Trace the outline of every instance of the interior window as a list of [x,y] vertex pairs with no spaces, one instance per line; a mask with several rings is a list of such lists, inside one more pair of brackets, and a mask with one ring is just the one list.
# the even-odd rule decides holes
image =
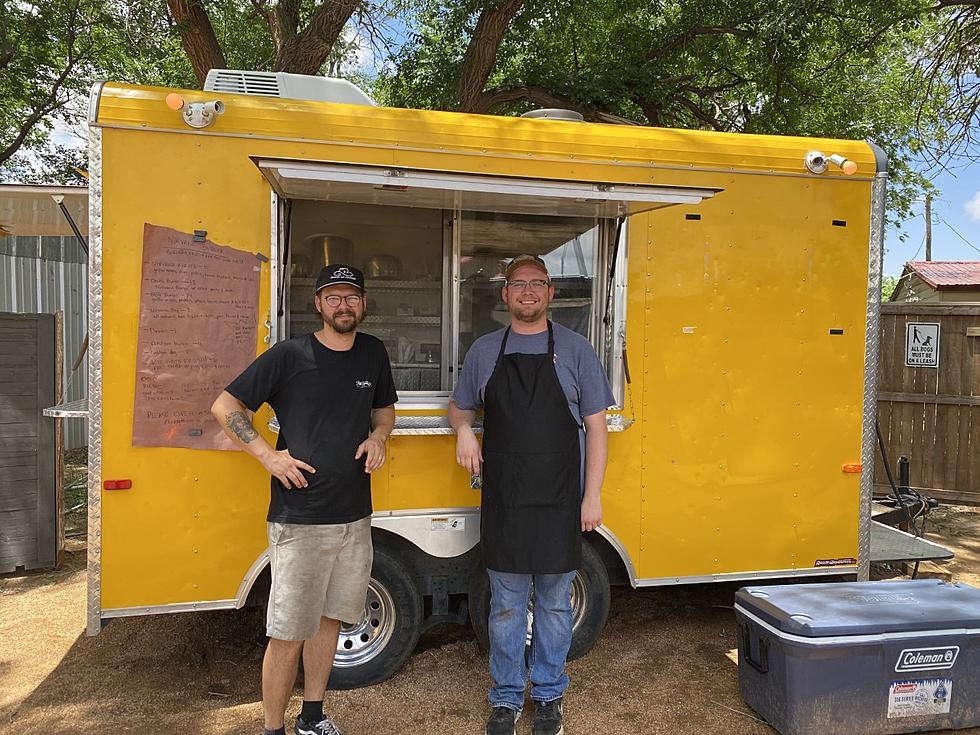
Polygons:
[[593,290],[598,244],[598,221],[594,218],[549,216],[490,212],[463,212],[460,227],[459,345],[457,359],[460,366],[474,339],[511,323],[501,296],[506,266],[514,256],[527,253],[540,256],[546,263],[555,291],[549,314],[550,319],[589,338],[593,337]]
[[296,336],[319,328],[321,321],[312,302],[315,278],[326,262],[351,264],[364,271],[367,302],[366,317],[359,330],[382,339],[390,357],[396,388],[400,391],[438,391],[447,389],[448,375],[443,336],[443,290],[444,216],[442,210],[352,203],[301,201],[293,203],[290,238],[289,336]]
[[[546,262],[555,291],[549,312],[551,321],[580,333],[596,347],[614,379],[620,368],[614,321],[603,322],[607,309],[626,308],[608,296],[619,212],[632,202],[554,194],[552,188],[574,186],[566,182],[550,182],[546,192],[527,192],[529,183],[458,181],[458,188],[439,188],[422,173],[417,187],[409,175],[378,178],[378,171],[323,170],[311,164],[303,171],[277,167],[267,170],[274,184],[293,193],[283,211],[289,213],[283,236],[289,238],[283,335],[296,336],[318,329],[321,321],[312,303],[315,277],[326,262],[343,262],[362,269],[366,275],[367,315],[360,329],[382,340],[390,357],[397,389],[404,400],[420,405],[439,404],[449,393],[468,350],[477,338],[509,324],[510,318],[501,297],[506,266],[514,256],[526,253],[540,256]],[[656,206],[662,194],[654,191],[643,207]]]

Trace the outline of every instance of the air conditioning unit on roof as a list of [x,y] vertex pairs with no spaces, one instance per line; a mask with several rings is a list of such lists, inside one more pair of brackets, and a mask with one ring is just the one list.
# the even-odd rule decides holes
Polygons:
[[344,79],[286,73],[222,69],[213,69],[208,72],[204,87],[205,91],[316,101],[375,106],[376,103],[359,87]]

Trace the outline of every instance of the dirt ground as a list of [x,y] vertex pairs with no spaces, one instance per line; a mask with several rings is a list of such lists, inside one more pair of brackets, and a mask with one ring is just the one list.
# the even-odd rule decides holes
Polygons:
[[[0,733],[132,733],[199,733],[203,735],[261,732],[259,663],[263,651],[261,610],[205,613],[114,620],[97,638],[85,638],[85,553],[81,540],[75,540],[60,569],[52,572],[0,577]],[[742,735],[774,733],[740,700],[734,659],[735,627],[731,606],[736,584],[640,590],[615,589],[608,626],[592,653],[568,666],[573,682],[565,700],[567,733]],[[482,733],[486,714],[485,694],[489,681],[485,659],[467,629],[446,627],[425,635],[416,653],[394,678],[378,686],[346,692],[328,692],[326,706],[348,734]],[[930,538],[956,547],[957,559],[947,565],[956,580],[980,586],[980,509],[941,508],[930,517]],[[524,715],[518,732],[530,733],[530,717]],[[299,710],[300,691],[290,705],[290,716]],[[955,732],[980,735],[980,728]]]

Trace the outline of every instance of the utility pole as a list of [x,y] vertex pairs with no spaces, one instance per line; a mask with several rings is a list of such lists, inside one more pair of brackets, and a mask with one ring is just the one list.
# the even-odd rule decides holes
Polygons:
[[932,233],[931,210],[931,194],[926,194],[925,199],[925,259],[927,262],[932,261]]

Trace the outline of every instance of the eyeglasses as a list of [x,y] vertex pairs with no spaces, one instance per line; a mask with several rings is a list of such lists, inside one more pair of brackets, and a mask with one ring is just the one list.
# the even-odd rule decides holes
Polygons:
[[534,291],[542,291],[550,286],[550,281],[542,279],[534,279],[530,280],[513,280],[507,281],[507,287],[515,290],[522,291],[529,288]]
[[357,294],[350,294],[343,297],[336,295],[331,295],[323,297],[323,301],[329,306],[333,308],[338,307],[343,300],[349,306],[358,306],[362,301],[362,296]]

